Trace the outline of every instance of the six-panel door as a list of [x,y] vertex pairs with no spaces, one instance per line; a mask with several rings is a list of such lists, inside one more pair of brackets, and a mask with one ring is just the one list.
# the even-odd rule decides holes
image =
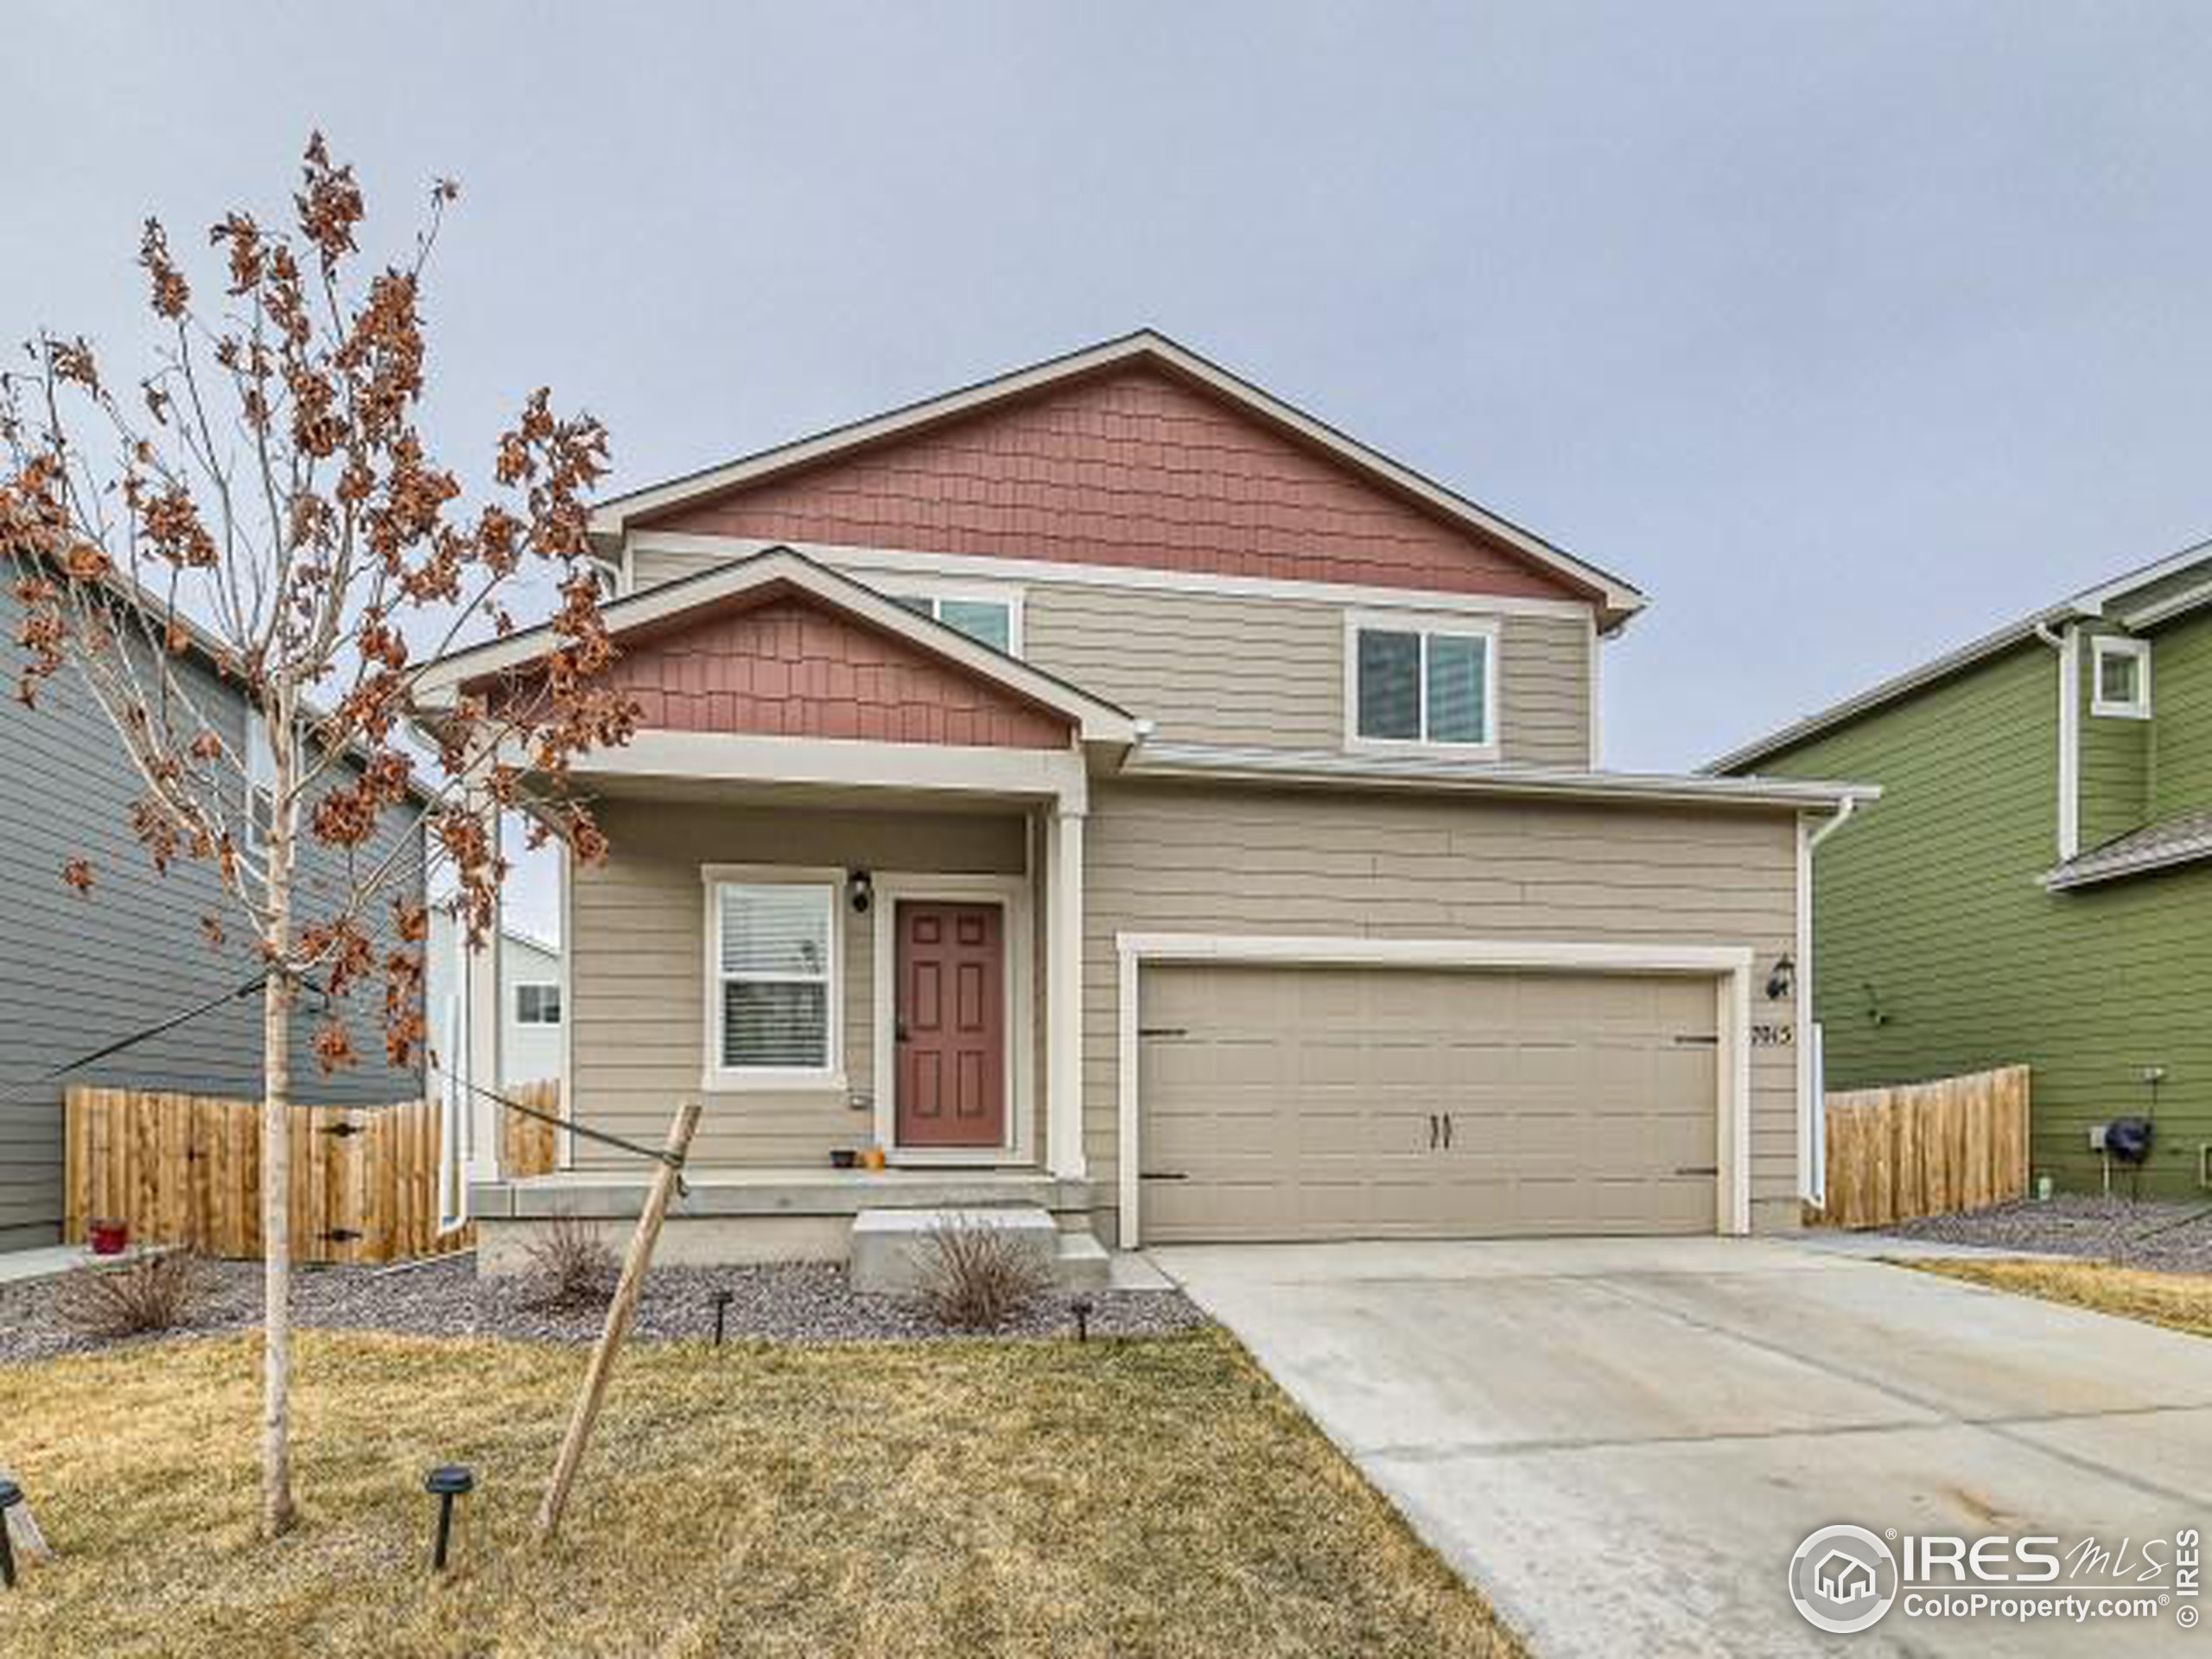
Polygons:
[[895,916],[896,1141],[900,1148],[993,1147],[1006,1141],[1005,943],[1001,907],[995,904],[901,900]]

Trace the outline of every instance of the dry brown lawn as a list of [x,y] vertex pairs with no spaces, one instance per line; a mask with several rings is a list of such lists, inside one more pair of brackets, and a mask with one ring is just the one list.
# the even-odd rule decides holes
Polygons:
[[1995,1258],[1909,1260],[1904,1265],[1977,1284],[2141,1320],[2200,1336],[2212,1337],[2212,1274],[2172,1274],[2123,1268],[2095,1261]]
[[[1154,1341],[643,1348],[626,1355],[561,1541],[540,1549],[529,1527],[584,1358],[576,1349],[313,1332],[299,1338],[296,1444],[303,1526],[274,1547],[254,1540],[257,1344],[248,1338],[180,1341],[0,1370],[0,1462],[16,1471],[62,1560],[29,1571],[0,1610],[0,1651],[11,1655],[512,1654],[1015,1656],[1517,1656],[1482,1599],[1452,1574],[1227,1336],[1209,1332]],[[432,1511],[422,1476],[448,1460],[473,1465],[480,1489],[461,1508],[455,1573],[441,1583],[426,1571]]]

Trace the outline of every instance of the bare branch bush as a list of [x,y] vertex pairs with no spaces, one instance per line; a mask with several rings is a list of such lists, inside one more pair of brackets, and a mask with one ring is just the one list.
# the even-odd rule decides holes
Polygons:
[[545,1309],[574,1310],[603,1305],[612,1295],[620,1265],[613,1250],[588,1222],[571,1215],[560,1215],[546,1224],[524,1246],[530,1283],[524,1297],[529,1305]]
[[[238,928],[263,976],[264,1319],[264,1529],[272,1535],[289,1525],[288,1131],[290,1013],[303,980],[327,994],[312,1048],[327,1070],[354,1062],[348,994],[380,991],[381,1047],[395,1067],[415,1065],[423,1045],[424,899],[434,876],[448,882],[470,945],[485,942],[505,874],[497,814],[528,809],[533,845],[556,833],[587,862],[605,852],[589,808],[568,785],[572,760],[630,736],[636,705],[597,677],[613,658],[588,531],[587,497],[609,464],[606,431],[591,416],[558,414],[546,389],[533,391],[490,449],[487,488],[466,504],[461,479],[433,456],[418,423],[427,383],[423,282],[455,186],[438,181],[407,254],[365,274],[357,238],[367,217],[361,188],[316,134],[307,146],[286,223],[232,210],[207,232],[219,272],[196,289],[159,220],[146,221],[137,245],[154,323],[149,367],[116,376],[84,338],[43,331],[24,345],[23,367],[0,376],[0,548],[23,613],[16,695],[30,707],[54,676],[73,671],[105,717],[138,785],[129,825],[158,872],[191,864],[213,872],[222,899],[200,923],[216,949]],[[448,687],[426,683],[435,660],[465,642],[514,630],[510,605],[535,576],[551,578],[558,603],[529,663]],[[100,874],[82,854],[63,861],[59,878],[90,896]],[[259,716],[265,763],[227,710],[238,696]]]
[[73,1268],[63,1277],[55,1291],[57,1313],[65,1323],[85,1334],[116,1338],[174,1330],[189,1323],[206,1300],[213,1281],[206,1261],[194,1251],[144,1249],[118,1262],[87,1263]]
[[996,1331],[1017,1319],[1047,1292],[1052,1282],[1049,1266],[1039,1261],[1033,1249],[1010,1230],[990,1223],[963,1218],[943,1222],[929,1230],[916,1248],[917,1297],[938,1322],[958,1330]]

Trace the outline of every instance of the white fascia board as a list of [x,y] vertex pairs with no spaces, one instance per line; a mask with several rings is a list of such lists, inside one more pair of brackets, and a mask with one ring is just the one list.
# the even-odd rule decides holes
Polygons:
[[921,576],[1044,587],[1059,585],[1187,594],[1480,615],[1527,615],[1596,622],[1595,601],[1239,575],[1147,567],[939,553],[894,548],[721,536],[690,531],[639,531],[631,532],[624,543],[632,563],[639,554],[667,553],[735,560],[776,548],[789,548],[870,586]]
[[[872,588],[781,545],[697,575],[659,585],[608,604],[602,611],[612,637],[773,583],[788,584],[856,619],[896,635],[1076,721],[1085,742],[1133,743],[1138,737],[1137,721],[1126,711],[892,601]],[[417,695],[427,706],[451,708],[465,681],[528,664],[552,646],[550,630],[543,626],[453,653],[426,669],[417,683]]]
[[632,521],[701,497],[719,493],[1119,364],[1148,359],[1168,366],[1449,518],[1508,544],[1528,558],[1599,595],[1608,612],[1624,619],[1649,602],[1639,590],[1299,410],[1154,331],[1143,330],[849,425],[606,501],[591,513],[590,533],[603,540],[620,537]]
[[1286,751],[1154,742],[1131,751],[1121,775],[1140,779],[1261,781],[1369,787],[1786,809],[1835,808],[1846,801],[1868,803],[1880,798],[1880,786],[1827,780],[1592,772],[1564,768],[1429,760],[1400,755],[1340,754],[1325,751]]

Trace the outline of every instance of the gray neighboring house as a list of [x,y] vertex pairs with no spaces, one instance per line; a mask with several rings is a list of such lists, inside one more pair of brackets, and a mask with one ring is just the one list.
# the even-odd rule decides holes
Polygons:
[[[255,967],[210,869],[182,861],[159,875],[130,831],[127,810],[140,791],[102,713],[72,670],[43,684],[35,709],[15,699],[23,608],[9,582],[0,588],[0,671],[8,694],[0,699],[0,1250],[48,1245],[60,1239],[63,1211],[63,1090],[69,1082],[252,1097],[261,1090],[259,999],[247,996],[58,1080],[50,1070],[250,981]],[[420,1073],[386,1065],[375,1007],[365,994],[350,1022],[363,1063],[324,1075],[307,1047],[316,1018],[305,1007],[297,1018],[295,1083],[299,1099],[324,1104],[371,1104],[420,1096]],[[196,656],[186,666],[207,709],[221,711],[229,740],[244,743],[250,715],[244,694]],[[81,855],[95,867],[94,890],[80,896],[61,880],[63,864]],[[233,938],[218,950],[201,934],[201,915],[225,914]],[[308,917],[318,908],[312,856],[300,905]],[[394,819],[389,835],[420,833]]]

